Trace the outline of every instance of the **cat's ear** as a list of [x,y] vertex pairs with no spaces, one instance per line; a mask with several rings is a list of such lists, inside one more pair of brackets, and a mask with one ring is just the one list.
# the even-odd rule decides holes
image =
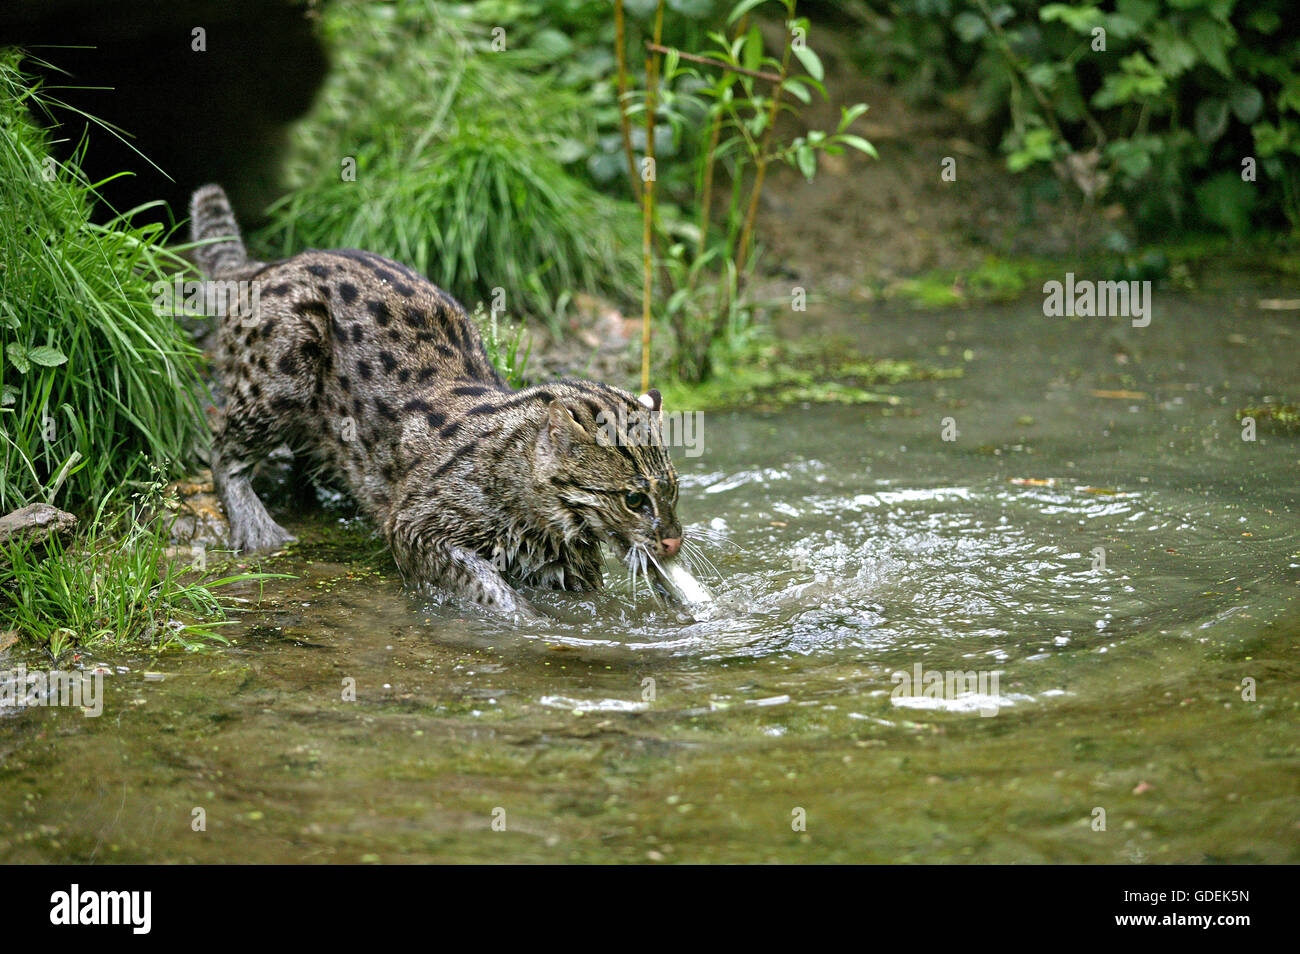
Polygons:
[[591,438],[560,400],[552,400],[548,406],[547,419],[539,435],[539,445],[558,456],[566,454],[576,442],[591,442]]
[[662,400],[661,393],[656,389],[652,388],[638,398],[637,403],[646,413],[649,423],[653,425],[662,425]]

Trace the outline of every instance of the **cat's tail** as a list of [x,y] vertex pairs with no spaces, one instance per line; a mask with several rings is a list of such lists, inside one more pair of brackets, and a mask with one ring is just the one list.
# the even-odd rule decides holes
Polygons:
[[201,270],[210,278],[248,264],[249,259],[233,211],[224,190],[219,185],[209,184],[196,190],[192,196],[190,206],[190,228],[192,241],[221,240],[208,242],[194,249],[194,257]]

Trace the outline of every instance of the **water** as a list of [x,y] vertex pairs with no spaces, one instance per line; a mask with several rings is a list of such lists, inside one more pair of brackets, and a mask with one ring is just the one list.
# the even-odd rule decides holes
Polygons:
[[[1192,296],[1159,295],[1150,328],[1107,319],[1045,319],[1032,304],[937,315],[887,310],[864,324],[847,309],[819,331],[855,333],[874,353],[966,368],[962,379],[897,386],[898,408],[820,407],[705,415],[705,454],[679,461],[688,536],[708,527],[716,602],[691,614],[633,597],[615,572],[608,595],[539,595],[555,623],[516,630],[405,594],[360,527],[326,511],[291,524],[307,543],[288,568],[299,580],[267,584],[261,609],[238,625],[236,646],[206,654],[82,659],[111,666],[101,718],[49,707],[0,718],[0,859],[7,862],[440,861],[1300,862],[1300,658],[1300,440],[1264,431],[1244,442],[1234,408],[1300,392],[1300,331],[1293,316],[1254,309],[1280,290],[1239,286]],[[937,695],[899,695],[918,675],[971,672],[974,682]]]

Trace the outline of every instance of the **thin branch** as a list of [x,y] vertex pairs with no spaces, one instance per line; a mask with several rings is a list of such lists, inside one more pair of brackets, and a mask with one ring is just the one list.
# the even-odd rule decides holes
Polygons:
[[[710,226],[715,157],[723,122],[724,106],[720,103],[715,106],[708,148],[705,154],[698,225],[699,233],[696,254],[697,260],[703,257],[707,246],[707,238]],[[749,14],[747,13],[741,17],[736,29],[735,36],[742,36],[748,28]],[[697,271],[692,268],[688,281],[688,287],[694,289]]]
[[[649,53],[646,59],[646,153],[648,177],[644,180],[643,209],[643,309],[641,383],[641,393],[647,392],[650,386],[651,312],[653,289],[653,248],[654,188],[657,171],[655,167],[655,97],[658,79],[658,60],[654,53]],[[662,34],[664,0],[658,0],[654,28],[654,45],[658,45]]]
[[783,84],[788,76],[792,45],[789,24],[794,18],[794,4],[792,3],[787,21],[779,82],[773,90],[767,120],[756,161],[755,179],[737,251],[736,266],[738,281],[743,276],[757,214],[758,205],[767,166],[771,158],[769,151],[778,116]]
[[626,111],[626,100],[628,93],[626,64],[624,0],[616,0],[615,11],[617,68],[617,86],[620,122],[624,149],[627,161],[630,181],[637,201],[641,202],[641,183],[636,171],[635,156],[631,140],[630,123]]
[[700,64],[708,65],[748,76],[765,80],[772,83],[779,83],[783,81],[781,77],[775,74],[750,69],[734,65],[709,57],[689,53],[654,43],[648,43],[647,48],[652,51],[665,54],[676,53],[681,59]]

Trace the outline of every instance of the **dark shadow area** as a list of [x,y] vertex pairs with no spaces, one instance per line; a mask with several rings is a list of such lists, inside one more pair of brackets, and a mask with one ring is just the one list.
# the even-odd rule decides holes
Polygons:
[[[134,175],[121,177],[103,188],[105,201],[120,211],[160,197],[167,202],[175,219],[184,218],[189,192],[207,180],[224,183],[244,223],[255,225],[266,203],[276,195],[278,159],[287,126],[309,108],[329,66],[313,27],[314,6],[278,0],[14,0],[0,7],[0,45],[23,46],[32,55],[27,67],[40,76],[49,91],[69,107],[54,112],[55,155],[65,159],[86,136],[90,143],[82,166],[93,182],[129,169]],[[77,109],[123,130],[125,140],[79,116]],[[157,209],[149,217],[166,220],[166,213]]]

